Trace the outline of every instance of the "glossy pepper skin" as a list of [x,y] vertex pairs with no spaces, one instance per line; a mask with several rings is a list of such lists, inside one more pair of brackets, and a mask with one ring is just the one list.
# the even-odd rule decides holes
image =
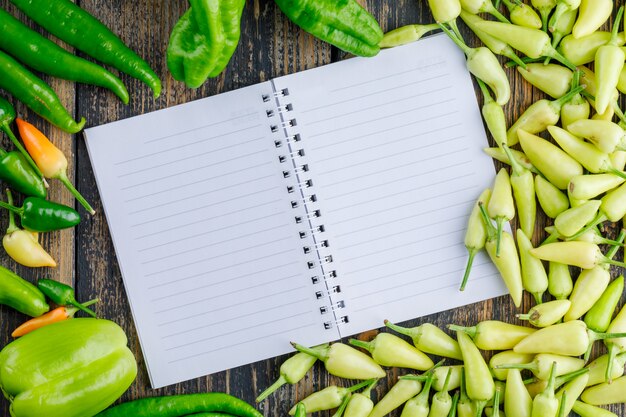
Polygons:
[[21,218],[22,226],[27,230],[39,232],[45,232],[67,228],[76,226],[80,221],[80,215],[72,208],[61,204],[45,200],[35,197],[29,197],[25,199],[21,208],[16,207],[0,201],[0,207],[8,209],[19,215]]
[[154,91],[154,96],[158,97],[161,91],[161,82],[150,66],[133,51],[125,45],[123,41],[98,20],[87,12],[69,0],[11,0],[20,10],[50,33],[96,59],[146,83]]
[[317,358],[302,352],[299,352],[286,360],[280,367],[280,376],[272,385],[265,390],[256,398],[256,402],[262,401],[283,385],[286,384],[294,384],[301,380],[312,367],[317,360]]
[[225,393],[213,392],[209,393],[203,393],[183,395],[164,396],[140,399],[124,403],[110,408],[98,414],[97,417],[119,417],[123,416],[144,417],[176,417],[188,415],[201,415],[205,412],[214,412],[243,417],[262,417],[261,413],[242,400]]
[[81,417],[94,415],[118,399],[135,379],[137,368],[135,358],[127,346],[127,339],[122,329],[111,321],[82,318],[55,323],[32,332],[7,345],[0,353],[0,386],[11,403],[10,411],[13,417]]
[[75,292],[73,288],[60,282],[49,279],[41,279],[37,282],[37,286],[51,301],[60,306],[71,305],[88,314],[95,318],[96,314],[91,310],[76,301],[75,296]]
[[130,99],[127,89],[120,79],[100,66],[72,54],[28,27],[0,7],[0,32],[7,35],[0,37],[0,48],[34,70],[59,78],[95,85],[107,88],[114,92],[126,105]]
[[171,34],[167,52],[167,61],[169,69],[176,80],[185,82],[188,87],[195,88],[201,86],[208,77],[215,77],[223,71],[233,54],[238,44],[240,37],[240,25],[241,17],[245,4],[245,0],[190,0],[191,8],[182,16],[173,29]]
[[47,197],[47,190],[40,176],[33,170],[24,156],[17,151],[7,152],[0,148],[0,179],[4,181],[14,189],[23,194],[44,199]]
[[82,129],[85,123],[85,118],[78,122],[74,121],[72,117],[64,107],[59,98],[49,85],[29,71],[14,59],[5,53],[0,51],[0,87],[8,92],[44,118],[63,130],[70,133],[76,133]]
[[49,311],[49,307],[45,300],[44,294],[32,284],[6,268],[0,266],[0,303],[8,306],[22,313],[33,317],[37,317]]
[[376,19],[354,0],[275,0],[275,2],[286,16],[293,22],[316,37],[333,45],[346,52],[356,55],[369,57],[377,55],[380,49],[379,44],[383,37],[383,33]]

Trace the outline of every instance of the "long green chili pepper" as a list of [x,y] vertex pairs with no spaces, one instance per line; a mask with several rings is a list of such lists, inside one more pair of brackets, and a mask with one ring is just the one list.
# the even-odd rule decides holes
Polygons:
[[417,24],[413,24],[400,27],[385,33],[383,38],[379,44],[379,48],[390,48],[414,42],[419,40],[427,33],[439,29],[439,25],[435,24],[423,25]]
[[463,357],[467,396],[472,400],[476,408],[475,416],[480,417],[484,408],[489,400],[493,398],[495,390],[495,385],[488,366],[477,347],[473,343],[471,338],[463,331],[457,331],[457,338]]
[[462,360],[462,355],[457,341],[455,340],[439,328],[429,323],[425,323],[419,326],[411,328],[404,327],[394,324],[385,319],[384,325],[398,333],[411,337],[414,345],[421,351],[439,356]]
[[76,226],[80,221],[80,216],[77,211],[70,207],[35,197],[28,197],[23,201],[23,206],[19,208],[1,201],[0,202],[0,207],[10,210],[17,214],[21,219],[22,226],[26,229],[37,232],[45,232],[67,228]]
[[613,0],[581,0],[578,18],[572,32],[574,38],[578,39],[591,34],[604,25],[611,15],[614,5]]
[[508,417],[531,417],[533,401],[524,384],[522,379],[520,370],[515,369],[511,369],[508,373],[506,384],[504,399],[504,410]]
[[604,292],[589,311],[585,315],[584,320],[588,327],[594,331],[603,332],[607,330],[609,326],[616,308],[622,296],[624,288],[624,276],[621,275],[609,284]]
[[500,257],[500,251],[503,232],[503,224],[513,219],[516,213],[511,184],[510,177],[506,169],[501,168],[496,176],[493,188],[492,194],[487,205],[487,210],[490,217],[496,221],[497,228],[496,243],[496,257]]
[[535,192],[539,203],[542,209],[547,216],[554,219],[561,213],[569,208],[569,202],[568,197],[550,182],[540,175],[535,175]]
[[508,103],[511,95],[510,84],[507,76],[500,64],[497,58],[491,50],[485,47],[472,48],[466,45],[461,38],[441,24],[442,29],[455,43],[465,54],[467,58],[466,65],[469,71],[476,77],[481,80],[491,88],[496,97],[496,101],[500,106]]
[[492,261],[500,273],[509,291],[516,308],[521,305],[523,290],[520,262],[514,240],[510,234],[506,232],[502,232],[501,247],[501,255],[499,258],[496,253],[497,249],[497,232],[490,220],[484,205],[480,204],[481,211],[488,233],[485,248]]
[[433,361],[425,354],[404,340],[390,333],[379,333],[372,341],[368,342],[350,338],[349,343],[354,346],[362,348],[370,352],[375,362],[382,366],[397,367],[421,370],[426,370],[434,366]]
[[472,211],[468,220],[468,224],[464,240],[464,244],[468,252],[468,258],[462,282],[460,287],[460,291],[464,291],[470,275],[472,265],[476,254],[485,247],[487,234],[485,226],[480,213],[479,204],[488,204],[491,193],[491,189],[486,189],[481,194],[472,209]]
[[579,370],[583,368],[585,364],[585,360],[567,356],[545,353],[537,354],[532,361],[528,363],[518,364],[504,364],[498,365],[498,369],[508,369],[529,370],[534,374],[536,378],[543,380],[548,380],[550,377],[553,365],[555,362],[557,364],[555,372],[555,377],[571,373]]
[[591,405],[585,403],[577,400],[574,404],[572,410],[577,414],[582,417],[618,417],[617,415],[608,410]]
[[280,376],[276,381],[256,398],[256,402],[262,401],[284,384],[294,384],[301,380],[312,367],[317,360],[318,359],[305,353],[299,352],[285,361],[280,367]]
[[545,65],[541,63],[529,63],[526,68],[518,66],[517,69],[524,79],[547,94],[556,99],[565,95],[570,89],[573,77],[573,72],[567,68],[557,64],[551,64]]
[[624,129],[617,124],[610,121],[598,120],[579,120],[567,126],[567,130],[576,136],[584,138],[591,142],[601,151],[607,154],[626,148],[626,139]]
[[[339,387],[332,385],[310,395],[299,402],[305,405],[307,413],[313,413],[319,411],[333,409],[341,406],[347,396],[351,395],[352,392],[372,384],[373,380],[367,380],[347,388]],[[296,410],[296,405],[289,411],[289,415],[294,415]]]
[[532,294],[535,300],[536,304],[541,304],[544,292],[548,289],[548,276],[541,261],[530,254],[530,252],[533,248],[532,242],[522,229],[518,229],[516,234],[522,271],[522,281],[525,290]]
[[[572,35],[567,36],[560,42],[559,51],[573,63],[578,66],[586,64],[594,61],[597,50],[602,46],[608,43],[611,38],[611,33],[609,32],[597,31],[589,35],[577,39]],[[618,45],[623,45],[626,41],[622,33],[620,34],[618,40]]]
[[626,402],[626,377],[623,376],[610,382],[606,382],[587,388],[581,396],[582,401],[588,404],[595,405],[603,405],[623,403]]
[[[519,164],[524,168],[536,174],[539,174],[539,171],[534,167],[530,161],[523,152],[518,150],[509,148],[509,150],[518,164]],[[506,164],[511,165],[511,163],[507,154],[501,147],[492,147],[488,148],[484,148],[483,150],[486,154],[495,159]]]
[[380,378],[386,375],[385,371],[368,355],[349,346],[341,343],[334,343],[329,346],[321,346],[310,348],[295,343],[291,343],[298,351],[306,353],[321,360],[324,364],[327,371],[332,375],[348,379],[363,379]]
[[45,199],[47,195],[47,190],[41,178],[31,167],[22,154],[17,151],[6,152],[5,150],[0,148],[0,179],[4,181],[14,189],[26,195]]
[[4,267],[0,266],[0,303],[8,306],[22,313],[32,317],[37,317],[49,311],[49,307],[45,300],[44,294],[32,284],[11,271]]
[[597,75],[596,80],[598,84],[598,89],[595,95],[596,103],[596,109],[598,113],[604,113],[609,105],[614,90],[617,86],[620,74],[624,66],[624,62],[626,59],[626,55],[622,49],[617,45],[617,41],[619,26],[624,10],[623,5],[618,11],[614,24],[611,38],[607,44],[602,46],[597,50],[595,60],[595,70]]
[[548,279],[549,283],[548,290],[550,294],[558,300],[564,300],[570,295],[573,288],[573,282],[568,265],[556,262],[549,262],[549,268]]
[[125,45],[123,41],[109,30],[105,25],[77,5],[68,0],[10,0],[28,16],[55,36],[100,61],[146,83],[154,91],[154,96],[158,97],[161,91],[161,82],[150,66],[133,51]]
[[586,200],[594,198],[601,194],[612,190],[624,183],[625,179],[621,177],[611,174],[588,174],[573,177],[570,181],[568,188],[568,193],[574,198],[582,200]]
[[527,363],[533,360],[534,355],[517,353],[512,350],[507,350],[494,354],[489,361],[489,366],[495,379],[502,381],[507,380],[509,369],[502,369],[498,368],[498,365],[507,364],[520,364]]
[[75,133],[81,130],[86,122],[84,118],[79,122],[75,122],[71,116],[64,107],[56,93],[42,80],[29,71],[10,56],[0,51],[0,87],[8,92],[51,123],[68,132]]
[[129,96],[127,89],[121,80],[105,69],[93,63],[72,54],[28,27],[0,7],[0,32],[7,36],[0,37],[0,48],[34,70],[59,78],[100,86],[110,89],[121,99],[124,104],[128,104]]
[[551,234],[542,244],[550,243],[555,241],[559,238],[568,238],[576,234],[578,231],[595,218],[601,205],[601,200],[588,200],[579,205],[566,210],[559,214],[555,219],[554,230]]
[[615,355],[612,361],[611,370],[608,379],[607,376],[607,368],[609,365],[610,354],[603,355],[597,358],[586,367],[589,371],[589,378],[587,382],[587,386],[591,386],[621,377],[624,373],[624,367],[626,364],[626,352]]
[[329,0],[308,1],[304,0],[275,0],[276,3],[289,19],[306,31],[323,40],[347,52],[362,56],[375,56],[379,51],[379,43],[383,38],[383,33],[376,19],[354,0],[335,1]]
[[569,300],[561,299],[562,300],[557,299],[549,302],[537,305],[530,309],[527,314],[516,314],[516,317],[521,320],[527,320],[533,326],[541,328],[550,326],[560,321],[569,310],[571,306],[571,302]]
[[471,327],[467,327],[455,325],[448,325],[448,328],[457,332],[463,332],[470,336],[477,348],[484,350],[504,350],[511,349],[522,340],[536,330],[529,327],[515,325],[495,320],[480,321],[476,326]]
[[462,11],[460,15],[461,18],[465,23],[484,44],[495,54],[504,56],[510,59],[520,67],[526,67],[526,64],[520,59],[512,48],[506,43],[486,33],[478,28],[477,23],[483,22],[482,18],[474,14],[469,13],[466,11]]
[[96,314],[90,309],[75,300],[75,292],[73,288],[60,282],[49,279],[40,279],[37,283],[38,289],[57,305],[62,306],[71,305],[79,309],[92,317],[96,318]]
[[377,402],[368,417],[383,417],[402,405],[411,398],[419,394],[422,388],[422,381],[427,380],[427,375],[422,375],[422,376],[409,379],[399,379],[384,396],[384,397]]
[[182,395],[178,395],[144,398],[123,403],[108,409],[98,414],[97,417],[120,417],[124,416],[143,417],[177,417],[195,413],[210,412],[220,412],[242,417],[262,417],[262,414],[244,401],[225,393],[203,393]]

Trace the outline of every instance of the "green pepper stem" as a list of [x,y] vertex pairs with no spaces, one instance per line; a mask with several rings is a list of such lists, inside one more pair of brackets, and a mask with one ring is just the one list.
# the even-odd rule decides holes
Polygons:
[[257,397],[255,401],[257,402],[257,403],[262,401],[282,386],[286,384],[288,382],[287,381],[283,375],[280,375],[278,379],[273,383]]
[[398,333],[406,336],[413,337],[417,335],[413,328],[408,328],[404,327],[394,324],[385,318],[384,322],[385,326],[393,330]]
[[564,105],[570,101],[575,95],[580,93],[584,90],[586,86],[584,86],[578,85],[577,87],[570,89],[570,91],[563,96],[552,102],[552,104],[558,108],[559,109]]
[[6,203],[2,201],[0,201],[0,207],[11,211],[21,216],[23,212],[23,208],[19,208],[12,205]]
[[608,361],[605,376],[605,380],[609,382],[610,384],[612,381],[612,374],[613,362],[619,350],[619,347],[613,343],[610,343],[608,347]]
[[[15,216],[13,211],[9,211],[9,224],[7,229],[6,232],[7,235],[20,230],[17,226],[15,220]],[[11,191],[7,187],[6,191],[8,204],[13,205],[13,197]]]
[[569,237],[570,240],[574,240],[579,237],[581,236],[589,230],[597,226],[608,219],[606,215],[601,211],[597,214],[597,215],[595,219],[593,220],[586,226],[573,235]]
[[43,181],[46,188],[50,187],[49,186],[46,180],[41,171],[34,161],[30,155],[19,141],[15,136],[10,128],[7,124],[0,125],[2,129],[9,137],[13,143],[20,152],[26,159],[37,175],[41,177]]
[[499,259],[500,253],[502,236],[503,232],[503,224],[505,220],[503,217],[500,216],[496,218],[497,231],[496,252],[496,257],[498,257]]
[[510,164],[513,170],[513,174],[516,176],[521,176],[524,172],[525,168],[516,160],[507,143],[498,144],[500,145],[500,146],[506,154],[510,162]]
[[619,42],[618,43],[619,27],[620,23],[623,16],[624,10],[624,6],[622,6],[619,8],[613,23],[613,29],[612,27],[611,37],[607,45],[616,46]]
[[502,364],[496,365],[495,364],[494,369],[511,369],[530,370],[536,370],[538,365],[534,362],[529,362],[531,363],[519,364]]
[[497,235],[497,231],[493,225],[488,215],[485,206],[484,208],[484,204],[481,200],[478,204],[481,214],[484,223],[487,229],[488,240],[493,240],[493,238]]
[[446,376],[442,389],[442,392],[446,392],[448,391],[447,387],[448,387],[452,372],[452,368],[450,368],[447,373]]
[[375,379],[369,379],[365,381],[363,381],[348,388],[347,389],[350,393],[354,392],[362,388],[372,384],[372,382],[374,382],[378,380],[374,378]]
[[366,350],[371,353],[373,349],[372,343],[370,342],[363,341],[356,339],[351,338],[348,343],[354,346],[359,347]]
[[478,252],[477,250],[472,248],[473,249],[468,249],[468,254],[469,254],[464,274],[461,285],[459,289],[460,291],[464,291],[467,284],[473,263],[475,257]]
[[483,81],[478,78],[476,78],[476,80],[480,88],[484,98],[484,101],[485,105],[491,103],[495,101],[492,97],[487,87]]
[[373,379],[371,383],[367,386],[365,388],[361,393],[361,394],[366,396],[369,397],[370,395],[370,393],[374,386],[378,383],[378,379]]
[[475,417],[480,417],[483,415],[483,411],[486,406],[488,402],[489,401],[474,401],[476,413],[475,412]]
[[418,381],[422,381],[422,382],[428,379],[428,375],[417,375],[407,374],[409,375],[404,375],[399,377],[398,379],[405,380]]
[[613,339],[622,338],[626,337],[626,333],[601,333],[588,329],[587,331],[591,342],[594,342],[598,340]]
[[328,353],[329,347],[325,346],[323,347],[311,348],[298,344],[294,342],[290,342],[293,347],[297,350],[301,352],[306,353],[324,362],[328,359]]
[[531,316],[530,314],[518,314],[514,315],[520,320],[526,321],[530,320]]
[[489,13],[493,16],[498,20],[503,23],[511,24],[510,20],[507,18],[494,7]]
[[620,248],[623,244],[624,240],[626,237],[626,231],[625,229],[621,229],[620,233],[616,241],[613,241],[608,239],[604,239],[603,242],[610,245],[613,245],[607,253],[606,256],[609,259],[611,259],[616,255]]
[[473,48],[471,48],[463,42],[461,38],[460,38],[452,31],[446,27],[442,24],[439,24],[440,27],[450,38],[465,54],[465,55],[469,55],[472,52]]
[[[506,50],[502,52],[502,55],[508,58],[515,64],[522,67],[522,68],[527,69],[527,66],[525,62],[511,50]],[[508,67],[512,67],[515,65],[510,65],[507,62],[506,66]]]
[[351,399],[351,395],[350,394],[345,396],[341,404],[337,410],[331,417],[340,417],[343,415],[346,408]]
[[568,59],[560,53],[550,44],[545,52],[545,56],[555,59],[563,64],[573,71],[577,71],[577,67]]
[[[81,310],[77,307],[73,306],[66,309],[67,313],[69,317],[73,317],[74,316],[76,312],[80,311]],[[86,302],[81,304],[83,307],[87,307],[96,303],[100,301],[99,297]]]
[[450,324],[447,326],[449,330],[456,331],[462,331],[469,335],[473,340],[476,336],[477,331],[476,326],[471,327],[467,327],[455,325],[454,324]]
[[567,398],[567,392],[568,391],[564,390],[561,396],[559,409],[558,413],[558,417],[565,417]]
[[[606,258],[605,256],[601,261],[603,264],[607,264],[621,267],[626,268],[626,263]],[[626,336],[619,336],[622,337],[626,337]]]
[[611,105],[615,113],[615,114],[621,121],[626,123],[626,116],[621,109],[618,104],[617,100],[616,100],[612,102]]
[[65,171],[61,171],[57,177],[74,196],[80,203],[91,215],[95,215],[95,210],[91,206],[81,194],[74,186],[68,178]]
[[542,297],[543,293],[538,293],[534,292],[536,293],[532,293],[533,297],[534,297],[536,305],[542,304],[543,302],[543,301]]
[[626,172],[624,172],[614,168],[610,168],[606,171],[621,178],[622,178],[626,179]]
[[93,317],[93,318],[97,318],[96,314],[93,311],[82,304],[74,300],[74,301],[70,303],[75,307],[87,314]]
[[561,236],[556,230],[548,236],[540,245],[541,246],[551,243],[556,242]]
[[458,28],[456,21],[456,19],[450,20],[452,21],[447,22],[450,26],[454,32],[458,39],[464,42],[464,40],[460,31]]

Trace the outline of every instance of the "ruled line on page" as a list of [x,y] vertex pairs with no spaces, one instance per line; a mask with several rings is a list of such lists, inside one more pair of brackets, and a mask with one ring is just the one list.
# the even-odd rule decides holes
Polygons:
[[214,136],[209,138],[205,138],[184,144],[178,144],[175,146],[154,152],[149,154],[145,154],[114,163],[116,166],[124,164],[138,161],[144,159],[148,157],[152,157],[160,154],[177,150],[191,146],[206,143],[214,139],[217,139],[237,133],[240,133],[247,130],[256,129],[262,126],[261,124],[256,124],[258,125],[251,126],[219,135]]
[[396,87],[392,87],[366,94],[354,97],[344,100],[333,103],[328,103],[314,108],[306,109],[299,111],[300,114],[304,114],[321,109],[327,109],[334,106],[351,102],[364,98],[371,97],[383,93],[388,93],[391,91],[404,88],[411,85],[416,85],[442,78],[446,77],[450,75],[449,73],[445,73],[427,79],[423,79],[415,81],[410,83],[406,83]]
[[408,74],[425,69],[439,66],[445,63],[445,61],[439,60],[429,64],[413,67],[407,70],[402,71],[398,72],[385,76],[379,77],[365,81],[337,88],[330,90],[331,94],[332,93],[345,90],[373,83],[377,83],[383,80],[394,78],[400,75]]

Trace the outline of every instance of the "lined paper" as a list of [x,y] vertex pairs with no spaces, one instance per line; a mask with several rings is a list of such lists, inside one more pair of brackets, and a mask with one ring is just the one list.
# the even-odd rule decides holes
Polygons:
[[493,164],[481,151],[487,143],[470,78],[464,67],[464,57],[445,36],[435,36],[418,43],[387,51],[383,55],[368,61],[367,70],[356,60],[349,60],[338,64],[280,78],[274,81],[278,89],[288,88],[293,117],[299,123],[291,130],[301,135],[319,202],[342,292],[334,297],[345,301],[345,312],[350,322],[341,326],[342,337],[382,326],[384,318],[397,322],[497,296],[506,292],[497,272],[484,255],[477,256],[467,290],[461,294],[458,289],[467,257],[463,242],[467,219],[475,199],[493,181]]
[[[286,186],[297,186],[295,175],[285,179],[281,172],[290,167],[278,160],[287,147],[276,147],[275,140],[283,139],[283,131],[271,132],[271,125],[281,125],[270,83],[266,83],[223,95],[91,129],[86,132],[87,143],[153,386],[160,387],[291,351],[290,340],[312,345],[338,336],[337,329],[323,330],[319,309],[325,302],[315,297],[316,288],[325,289],[324,283],[312,284],[311,277],[322,272],[308,269],[302,246],[313,242],[298,237],[302,226],[294,222],[294,215],[307,215],[302,209],[293,209]],[[262,95],[271,95],[273,99],[264,103]]]

